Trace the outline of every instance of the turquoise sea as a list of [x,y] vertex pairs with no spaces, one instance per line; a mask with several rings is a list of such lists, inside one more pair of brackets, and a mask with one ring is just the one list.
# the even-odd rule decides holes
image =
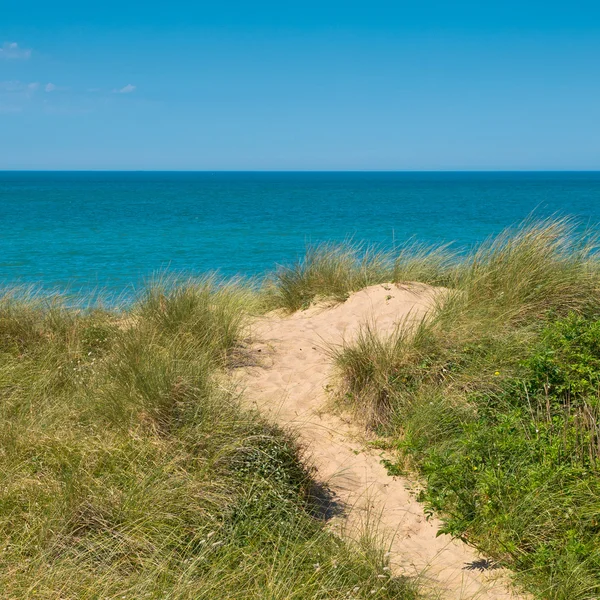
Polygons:
[[36,284],[45,288],[87,293],[100,288],[111,294],[130,294],[155,272],[166,270],[193,275],[216,270],[225,275],[259,275],[278,264],[287,264],[299,257],[307,244],[322,241],[340,241],[349,238],[390,246],[414,239],[427,243],[453,242],[463,250],[534,213],[540,217],[556,214],[573,215],[589,226],[600,223],[600,172],[491,172],[487,173],[405,172],[289,172],[0,172],[0,284]]

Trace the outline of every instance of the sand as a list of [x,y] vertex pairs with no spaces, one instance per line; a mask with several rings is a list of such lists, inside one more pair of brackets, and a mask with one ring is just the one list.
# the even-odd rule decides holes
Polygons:
[[369,320],[383,333],[392,331],[397,324],[423,318],[439,290],[419,284],[402,285],[386,284],[369,287],[352,295],[347,301],[330,308],[316,307],[287,316],[269,315],[256,321],[253,328],[253,351],[259,365],[244,369],[245,398],[276,422],[297,432],[316,471],[317,479],[325,483],[334,496],[336,503],[329,506],[333,512],[336,505],[344,508],[342,516],[332,520],[349,531],[355,531],[367,519],[379,518],[379,530],[388,539],[392,572],[396,575],[417,576],[423,588],[441,598],[471,600],[476,598],[495,599],[522,598],[526,596],[510,590],[508,576],[467,545],[446,535],[436,536],[441,523],[435,518],[427,520],[413,493],[415,482],[399,477],[390,477],[381,463],[380,452],[365,450],[363,430],[349,420],[333,414],[326,407],[329,397],[326,387],[331,382],[332,366],[327,349],[333,345],[351,341],[363,323]]

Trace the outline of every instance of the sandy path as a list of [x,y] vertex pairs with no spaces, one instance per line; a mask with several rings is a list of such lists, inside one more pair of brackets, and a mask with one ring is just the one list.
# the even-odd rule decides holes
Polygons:
[[411,482],[388,475],[377,454],[366,452],[359,442],[360,432],[356,427],[322,410],[327,398],[324,388],[330,376],[331,366],[326,351],[328,345],[352,339],[361,324],[370,319],[381,332],[391,331],[401,320],[421,318],[431,305],[435,292],[430,288],[420,285],[398,287],[391,285],[371,287],[354,294],[344,303],[328,309],[313,308],[285,317],[269,317],[259,320],[254,327],[255,350],[260,353],[262,366],[246,369],[245,380],[246,397],[277,422],[298,431],[316,467],[319,479],[326,482],[339,501],[348,508],[345,518],[350,526],[361,521],[366,514],[381,514],[381,528],[391,536],[391,565],[396,574],[418,575],[424,586],[442,598],[472,600],[476,598],[503,599],[522,597],[508,592],[506,574],[499,570],[480,570],[486,563],[474,550],[446,535],[436,537],[439,521],[425,519],[422,507],[408,490]]

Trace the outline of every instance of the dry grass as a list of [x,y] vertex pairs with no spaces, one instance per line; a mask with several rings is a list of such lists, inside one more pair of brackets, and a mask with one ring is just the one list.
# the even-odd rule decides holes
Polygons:
[[395,252],[385,252],[372,246],[351,243],[347,244],[323,244],[308,248],[304,259],[289,267],[281,267],[268,277],[262,293],[266,309],[281,309],[290,312],[306,308],[315,300],[345,301],[350,293],[378,283],[415,281],[442,285],[447,283],[456,257],[445,247],[437,248],[410,244]]
[[6,293],[0,300],[0,585],[2,598],[18,600],[26,598],[66,599],[95,598],[260,599],[349,598],[414,598],[410,585],[384,575],[385,559],[376,547],[337,539],[315,515],[310,492],[312,485],[294,438],[242,408],[225,375],[225,367],[246,333],[248,314],[256,295],[238,283],[223,284],[211,279],[181,282],[163,280],[150,287],[127,313],[74,310],[62,306],[60,300]]

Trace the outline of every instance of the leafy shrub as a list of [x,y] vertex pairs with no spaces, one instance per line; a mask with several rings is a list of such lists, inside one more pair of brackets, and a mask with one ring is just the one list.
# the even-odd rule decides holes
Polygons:
[[588,319],[572,312],[567,318],[554,321],[543,331],[539,344],[524,362],[524,366],[530,373],[524,386],[539,397],[542,395],[551,399],[555,410],[568,406],[577,407],[587,402],[595,404],[600,390],[600,322]]
[[[528,356],[521,361],[521,374],[503,379],[501,391],[470,394],[469,400],[475,411],[468,419],[463,411],[460,427],[444,428],[444,435],[435,440],[415,430],[415,414],[407,415],[408,432],[403,446],[415,457],[428,482],[422,497],[432,511],[438,511],[445,515],[444,531],[476,544],[506,564],[517,568],[543,598],[595,598],[600,590],[600,472],[598,468],[598,384],[600,380],[600,322],[572,314],[546,325]],[[579,574],[575,582],[570,573]]]

